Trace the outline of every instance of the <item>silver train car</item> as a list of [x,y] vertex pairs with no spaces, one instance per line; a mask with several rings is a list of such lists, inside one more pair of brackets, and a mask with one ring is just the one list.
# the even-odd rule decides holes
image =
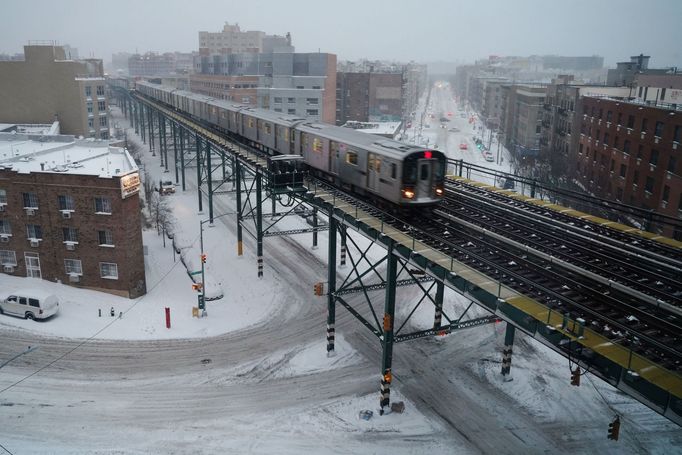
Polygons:
[[441,201],[444,194],[444,181],[446,165],[445,155],[440,151],[414,146],[345,128],[310,121],[301,117],[255,108],[151,83],[137,81],[136,90],[143,95],[163,103],[176,110],[188,114],[205,125],[239,141],[270,155],[300,155],[312,173],[350,191],[370,198],[382,205],[386,202],[399,207],[415,207],[432,206]]

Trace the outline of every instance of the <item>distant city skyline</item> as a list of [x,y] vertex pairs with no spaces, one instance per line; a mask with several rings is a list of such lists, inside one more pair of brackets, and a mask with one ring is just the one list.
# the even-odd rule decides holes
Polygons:
[[225,22],[238,23],[243,30],[261,30],[269,34],[285,35],[289,31],[297,52],[327,52],[336,54],[340,60],[375,59],[426,62],[469,62],[492,55],[511,56],[546,55],[603,56],[607,67],[641,53],[651,56],[651,67],[682,66],[682,26],[682,0],[658,0],[647,4],[647,9],[657,20],[649,22],[641,20],[642,3],[634,0],[568,0],[556,6],[542,0],[454,2],[446,0],[398,5],[394,1],[380,0],[370,3],[353,0],[320,6],[319,2],[304,0],[287,2],[267,1],[242,2],[197,0],[190,3],[178,0],[139,2],[121,0],[114,5],[80,0],[47,1],[39,0],[31,2],[11,2],[2,9],[8,19],[0,30],[0,53],[21,53],[24,45],[33,40],[52,40],[78,48],[81,58],[94,57],[109,61],[115,52],[188,52],[198,50],[198,31],[220,31]]

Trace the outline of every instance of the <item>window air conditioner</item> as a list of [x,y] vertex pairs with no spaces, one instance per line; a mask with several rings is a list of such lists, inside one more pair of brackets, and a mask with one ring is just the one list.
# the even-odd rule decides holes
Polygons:
[[5,265],[3,268],[5,273],[13,273],[14,271],[14,266],[9,265]]
[[39,247],[39,240],[37,239],[30,239],[30,246],[33,247]]
[[4,212],[5,210],[5,204],[0,204],[0,212]]
[[75,244],[71,243],[66,243],[66,249],[70,251],[74,251],[75,249]]
[[0,242],[4,243],[8,243],[10,239],[10,237],[6,235],[2,235],[1,237],[0,235]]
[[61,214],[63,219],[70,219],[72,215],[70,211],[62,211]]
[[35,214],[35,210],[32,208],[26,208],[26,215],[29,216],[33,216]]
[[74,274],[70,274],[69,277],[69,281],[72,282],[80,282],[80,275]]

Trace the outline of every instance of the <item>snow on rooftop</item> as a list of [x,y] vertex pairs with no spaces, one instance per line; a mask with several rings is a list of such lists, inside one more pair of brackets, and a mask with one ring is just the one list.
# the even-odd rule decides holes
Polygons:
[[123,175],[138,169],[135,162],[125,149],[111,146],[105,141],[98,141],[91,139],[76,139],[72,136],[59,135],[55,136],[33,136],[24,134],[0,133],[0,168],[11,169],[20,173],[45,172],[66,173],[80,175],[95,175],[101,177],[110,177]]
[[350,121],[343,125],[343,127],[354,129],[369,134],[376,134],[384,136],[390,136],[392,137],[396,135],[401,125],[401,122],[360,122]]

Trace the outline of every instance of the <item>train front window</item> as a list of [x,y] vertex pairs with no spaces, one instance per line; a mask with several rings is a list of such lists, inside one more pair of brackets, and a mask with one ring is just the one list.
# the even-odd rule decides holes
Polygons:
[[429,164],[422,164],[421,166],[420,179],[423,180],[428,180],[429,178]]

